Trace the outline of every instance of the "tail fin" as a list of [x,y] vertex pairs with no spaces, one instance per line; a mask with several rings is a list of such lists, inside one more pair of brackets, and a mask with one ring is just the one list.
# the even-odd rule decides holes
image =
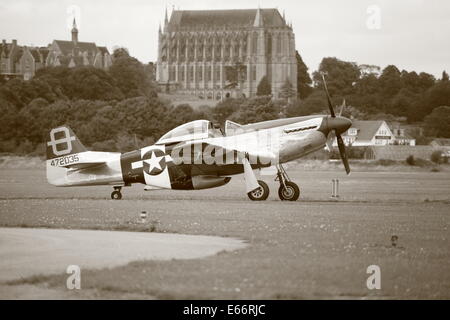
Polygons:
[[82,152],[87,151],[87,150],[81,142],[76,136],[70,127],[66,126],[59,126],[61,127],[54,128],[49,132],[48,139],[46,143],[46,150],[47,160],[60,157]]

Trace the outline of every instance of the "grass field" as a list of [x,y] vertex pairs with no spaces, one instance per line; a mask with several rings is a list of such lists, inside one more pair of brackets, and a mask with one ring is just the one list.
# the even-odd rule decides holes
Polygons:
[[[251,202],[245,194],[242,177],[236,177],[225,187],[200,191],[164,191],[144,192],[142,185],[123,189],[124,200],[109,201],[110,187],[69,188],[56,188],[46,184],[44,170],[0,169],[0,226],[152,231],[223,236],[243,239],[249,244],[246,248],[201,259],[162,261],[140,261],[111,269],[82,271],[82,291],[70,294],[65,288],[67,274],[34,277],[6,284],[9,290],[22,286],[38,288],[49,291],[49,296],[103,298],[200,298],[213,299],[394,298],[450,298],[450,172],[354,172],[348,177],[341,171],[288,170],[292,180],[298,183],[302,190],[301,199],[295,203],[278,201],[277,186],[272,177],[263,177],[272,190],[267,202]],[[366,286],[367,266],[376,264],[381,268],[381,290],[368,290]],[[340,179],[340,197],[338,201],[330,200],[332,178]],[[148,211],[149,217],[145,225],[139,223],[139,215],[142,210]],[[398,235],[397,247],[391,245],[391,235]]]

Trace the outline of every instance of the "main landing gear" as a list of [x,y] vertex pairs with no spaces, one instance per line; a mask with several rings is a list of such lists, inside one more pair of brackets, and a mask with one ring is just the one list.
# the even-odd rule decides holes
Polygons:
[[111,199],[115,200],[119,200],[122,199],[121,188],[123,187],[119,186],[115,186],[114,189],[114,190],[111,194]]
[[281,164],[277,166],[277,176],[275,180],[280,182],[280,186],[278,190],[278,194],[280,199],[283,200],[291,201],[295,201],[299,198],[300,194],[300,190],[298,186],[298,185],[291,181],[290,180],[285,170],[282,166]]
[[[277,175],[274,181],[279,181],[280,185],[278,192],[279,198],[282,200],[291,201],[295,201],[299,198],[300,194],[300,190],[297,184],[291,181],[282,165],[277,165]],[[263,181],[259,180],[257,181],[260,186],[261,187],[247,194],[249,198],[254,201],[262,201],[267,199],[269,195],[269,186]]]
[[269,188],[267,184],[263,181],[261,180],[257,180],[258,183],[260,187],[248,193],[248,197],[253,201],[263,201],[267,199],[269,195]]

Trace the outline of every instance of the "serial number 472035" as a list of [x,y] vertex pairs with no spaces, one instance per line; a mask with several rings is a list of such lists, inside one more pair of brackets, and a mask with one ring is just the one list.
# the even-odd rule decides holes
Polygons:
[[75,163],[79,161],[78,155],[77,154],[73,154],[73,155],[66,156],[59,158],[53,159],[51,162],[51,166],[65,166],[70,164]]

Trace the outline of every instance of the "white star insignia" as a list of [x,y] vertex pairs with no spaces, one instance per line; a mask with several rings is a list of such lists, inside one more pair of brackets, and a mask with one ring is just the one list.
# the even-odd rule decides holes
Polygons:
[[149,172],[150,172],[155,168],[157,168],[159,170],[161,170],[160,162],[163,157],[164,159],[164,156],[158,157],[155,154],[153,150],[150,159],[147,159],[143,161],[148,164],[149,164],[150,168],[149,167]]

